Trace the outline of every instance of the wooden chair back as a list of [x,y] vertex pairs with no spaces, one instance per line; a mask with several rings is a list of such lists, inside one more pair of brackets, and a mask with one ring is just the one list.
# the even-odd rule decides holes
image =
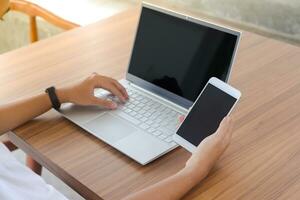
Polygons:
[[69,30],[74,28],[79,27],[79,25],[64,19],[58,16],[44,8],[41,7],[31,2],[24,0],[10,0],[10,10],[11,10],[23,13],[28,15],[29,17],[29,26],[30,26],[29,30],[30,42],[32,43],[38,41],[38,35],[36,18],[39,17],[43,18],[43,19],[52,24],[65,30]]

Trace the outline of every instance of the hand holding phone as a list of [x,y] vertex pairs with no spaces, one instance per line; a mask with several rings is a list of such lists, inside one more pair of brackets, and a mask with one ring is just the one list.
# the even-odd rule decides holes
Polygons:
[[217,161],[224,152],[229,145],[232,137],[233,122],[230,117],[225,117],[220,124],[216,132],[209,136],[204,139],[197,147],[195,151],[189,159],[186,164],[184,170],[191,174],[192,180],[196,183],[200,182],[204,178],[206,177]]
[[178,129],[176,134],[173,137],[176,142],[191,152],[194,152],[199,144],[203,140],[207,137],[215,132],[223,118],[228,115],[236,104],[242,94],[237,90],[229,85],[218,79],[213,77],[208,82],[190,110],[190,111],[181,125]]

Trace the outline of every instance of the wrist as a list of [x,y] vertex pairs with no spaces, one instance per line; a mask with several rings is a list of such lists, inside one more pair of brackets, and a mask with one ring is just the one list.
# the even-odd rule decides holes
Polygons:
[[56,89],[56,94],[61,104],[69,102],[69,100],[68,89],[64,88],[60,88]]
[[207,175],[208,174],[204,171],[200,169],[195,169],[191,167],[185,167],[179,172],[182,174],[186,177],[186,179],[190,181],[191,183],[191,184],[195,185],[202,181]]

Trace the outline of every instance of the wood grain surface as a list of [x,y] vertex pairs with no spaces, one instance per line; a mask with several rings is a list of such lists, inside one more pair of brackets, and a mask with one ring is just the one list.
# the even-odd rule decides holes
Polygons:
[[[241,90],[243,95],[233,114],[235,122],[235,130],[231,145],[205,180],[188,193],[184,199],[204,200],[261,199],[300,199],[300,86],[300,48],[243,31],[242,39],[229,83]],[[8,134],[11,140],[19,147],[25,151],[87,199],[119,199],[133,192],[148,186],[175,173],[183,167],[190,154],[182,148],[178,148],[159,159],[144,167],[138,164],[62,117],[53,110]],[[0,103],[4,103],[9,101],[43,92],[46,87],[53,85],[58,86],[74,82],[85,77],[93,72],[97,72],[118,79],[124,77],[130,53],[139,15],[139,9],[132,9],[92,25],[66,32],[51,38],[0,56]]]

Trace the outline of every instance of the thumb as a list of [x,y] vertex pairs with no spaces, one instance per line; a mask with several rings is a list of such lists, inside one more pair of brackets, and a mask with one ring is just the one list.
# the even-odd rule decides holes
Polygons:
[[93,106],[94,105],[102,106],[109,109],[115,109],[117,108],[117,104],[114,102],[110,100],[100,99],[102,98],[93,97],[92,102]]
[[231,138],[232,134],[233,124],[232,119],[228,116],[224,118],[220,124],[218,130],[217,129],[217,134],[224,136],[222,137],[227,137]]
[[179,122],[182,123],[184,121],[185,117],[186,116],[182,115],[179,117]]

